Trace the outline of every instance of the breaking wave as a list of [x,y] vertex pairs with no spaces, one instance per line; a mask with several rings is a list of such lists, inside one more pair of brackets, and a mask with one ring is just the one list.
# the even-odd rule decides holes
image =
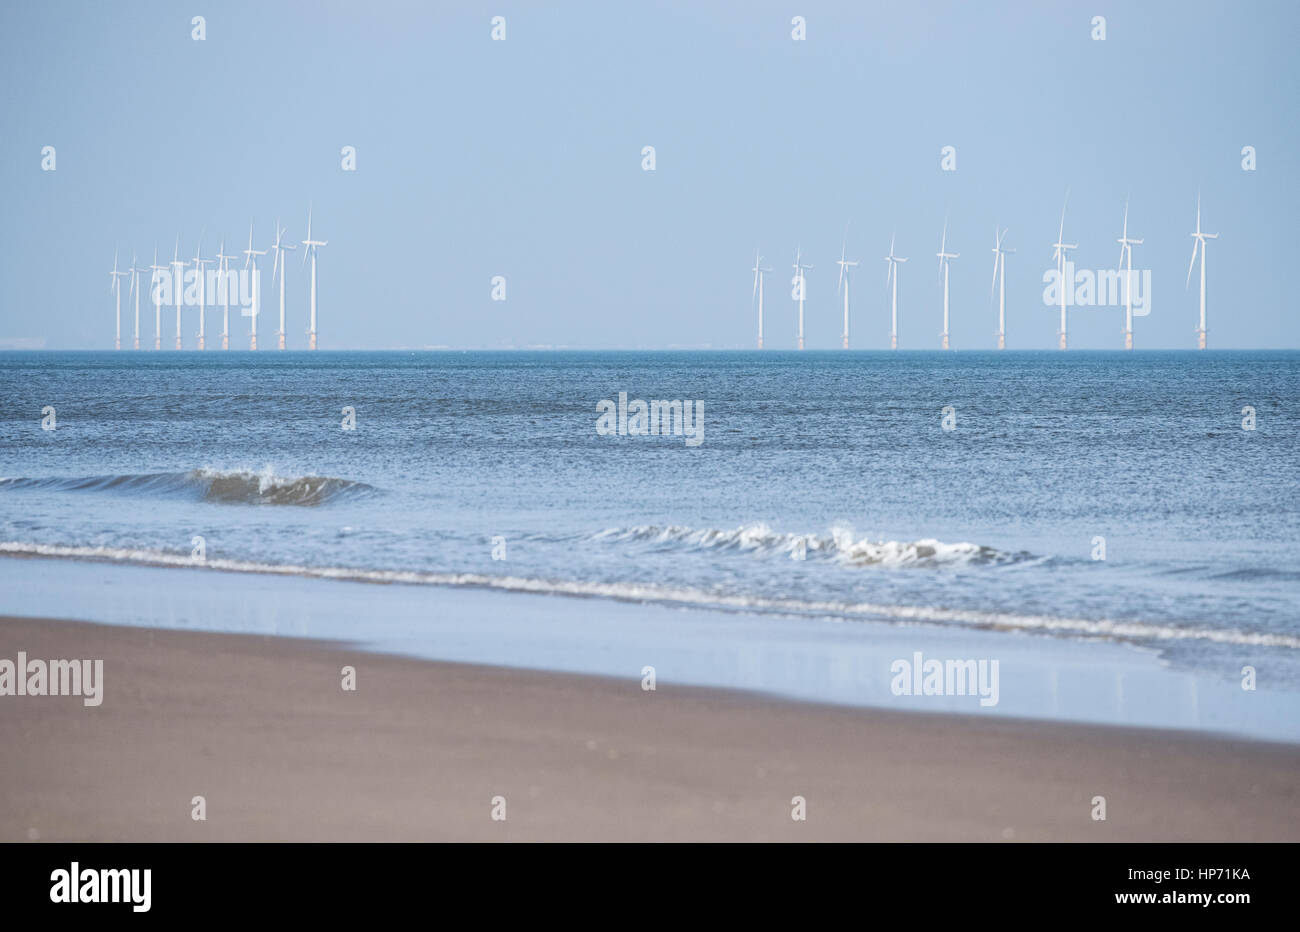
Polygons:
[[800,553],[804,559],[826,559],[850,566],[882,566],[886,567],[972,565],[1002,565],[1034,559],[1029,553],[1010,553],[968,542],[947,543],[933,539],[910,541],[876,540],[856,537],[848,528],[833,528],[828,535],[779,533],[762,524],[752,524],[733,529],[697,529],[684,526],[642,526],[608,529],[589,536],[588,540],[644,544],[659,549],[693,549],[793,556]]
[[711,592],[696,588],[626,582],[573,581],[467,573],[425,572],[279,564],[210,557],[199,563],[186,554],[143,549],[0,542],[0,556],[62,558],[165,567],[185,567],[220,571],[339,580],[365,583],[462,587],[514,592],[664,604],[695,608],[787,614],[847,620],[889,621],[1141,642],[1202,641],[1226,644],[1300,649],[1300,636],[1201,625],[1077,618],[905,605],[770,598]]
[[8,489],[56,492],[100,492],[180,498],[223,504],[284,505],[311,506],[321,505],[340,497],[376,491],[366,483],[331,477],[307,476],[292,477],[276,475],[269,467],[259,472],[244,470],[226,471],[203,468],[183,472],[113,475],[77,478],[0,478],[0,490]]

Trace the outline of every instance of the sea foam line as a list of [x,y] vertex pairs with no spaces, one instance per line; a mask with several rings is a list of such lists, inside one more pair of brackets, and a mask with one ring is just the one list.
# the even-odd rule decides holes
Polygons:
[[674,604],[693,607],[853,618],[892,619],[906,622],[948,624],[984,629],[1044,633],[1139,641],[1200,640],[1228,644],[1300,649],[1300,637],[1281,634],[1127,621],[1078,619],[935,607],[802,600],[715,594],[703,590],[627,582],[571,581],[464,573],[444,573],[263,563],[215,557],[199,561],[185,555],[154,550],[8,542],[0,542],[0,555],[58,558],[283,576],[290,576],[370,583],[481,588],[510,592]]

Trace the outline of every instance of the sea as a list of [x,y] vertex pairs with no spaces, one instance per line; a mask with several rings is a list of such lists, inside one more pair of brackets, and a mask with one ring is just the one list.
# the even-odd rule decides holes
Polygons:
[[[285,583],[355,613],[294,633],[371,640],[389,605],[406,620],[396,652],[602,673],[601,645],[634,636],[640,615],[613,608],[630,604],[671,611],[673,643],[699,685],[754,686],[712,673],[737,666],[717,653],[779,642],[784,657],[813,642],[833,666],[838,645],[904,647],[911,631],[939,652],[975,631],[984,652],[1068,659],[1096,650],[1222,690],[1273,694],[1279,724],[1254,731],[1300,741],[1300,353],[1291,351],[1123,352],[771,352],[713,351],[59,352],[0,352],[0,613],[82,618],[95,614],[103,579],[166,588],[172,578],[189,593],[186,611],[158,618],[152,602],[92,620],[236,630],[217,591]],[[491,624],[470,657],[439,649],[438,609],[466,591],[529,594],[530,600],[496,600],[473,617],[519,615],[515,630]],[[545,619],[572,614],[585,620],[569,663],[548,652]],[[663,404],[657,433],[640,432],[637,401],[682,402],[690,421]],[[781,688],[770,691],[849,703],[844,690]],[[691,651],[691,627],[710,630],[708,647]],[[77,568],[93,567],[95,584],[73,585]],[[322,595],[344,584],[360,601]],[[1041,702],[1009,704],[1031,715]]]

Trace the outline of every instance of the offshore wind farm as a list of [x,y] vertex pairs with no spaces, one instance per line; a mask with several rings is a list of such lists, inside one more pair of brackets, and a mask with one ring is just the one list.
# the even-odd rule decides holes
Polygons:
[[[1065,219],[1070,197],[1067,191],[1052,252],[1056,276],[1052,287],[1059,303],[1059,323],[1056,333],[1059,351],[1068,349],[1068,317],[1071,296],[1080,293],[1076,285],[1086,282],[1090,304],[1095,298],[1113,299],[1117,308],[1123,309],[1122,349],[1133,350],[1134,294],[1142,292],[1133,263],[1133,246],[1144,244],[1144,239],[1128,236],[1129,202],[1124,202],[1118,262],[1113,270],[1101,270],[1095,277],[1091,270],[1077,271],[1069,256],[1080,244],[1065,242]],[[1006,256],[1016,251],[1002,247],[1008,230],[995,227],[993,276],[989,296],[990,309],[996,294],[996,328],[993,332],[995,349],[1006,350]],[[1201,205],[1198,193],[1192,257],[1186,278],[1189,287],[1198,256],[1201,260],[1199,317],[1195,345],[1200,350],[1207,349],[1205,251],[1207,241],[1219,236],[1201,231]],[[948,218],[944,218],[941,235],[938,273],[941,312],[938,349],[951,350],[950,340],[950,262],[961,254],[948,251]],[[889,350],[899,350],[898,266],[908,260],[895,254],[896,236],[891,233],[886,282],[889,311]],[[807,271],[814,267],[804,261],[802,247],[797,248],[791,294],[797,308],[796,327],[798,350],[805,349],[805,303],[807,295]],[[835,294],[843,298],[842,349],[849,350],[850,312],[848,268],[857,267],[857,261],[846,261],[847,231],[837,263],[840,269]],[[759,320],[757,349],[763,349],[763,304],[762,275],[772,270],[761,267],[761,257],[756,254],[754,286],[751,301],[756,302]],[[924,302],[917,301],[912,312],[915,317],[929,316]],[[988,346],[972,346],[968,349],[984,349]]]
[[[254,249],[254,227],[251,223],[242,269],[252,281],[241,283],[233,265],[239,256],[225,253],[224,237],[214,258],[203,258],[201,233],[192,261],[179,260],[180,236],[170,266],[158,266],[156,252],[153,265],[137,269],[133,253],[131,265],[119,271],[116,250],[110,276],[114,321],[114,349],[123,350],[121,326],[121,279],[129,279],[128,298],[135,301],[132,349],[141,350],[139,307],[139,273],[149,272],[150,298],[155,306],[154,349],[162,349],[161,308],[169,295],[176,306],[175,348],[184,348],[181,324],[183,300],[197,305],[196,350],[206,349],[206,314],[209,294],[222,309],[221,350],[230,349],[230,297],[244,295],[251,304],[242,311],[248,319],[248,349],[257,351],[257,324],[262,308],[261,277],[257,259],[273,253],[271,288],[278,288],[277,350],[289,349],[286,332],[285,253],[303,246],[302,265],[307,275],[303,306],[308,350],[317,349],[317,252],[329,242],[312,239],[310,208],[305,239],[295,245],[284,240],[287,229],[274,222],[275,239],[264,249]],[[1113,274],[1120,306],[1123,310],[1122,348],[1133,350],[1134,289],[1133,247],[1145,241],[1128,235],[1129,203],[1124,201],[1119,257]],[[1080,245],[1063,241],[1070,194],[1067,190],[1053,251],[1059,304],[1058,349],[1068,349],[1068,297],[1073,293],[1075,270],[1069,254]],[[995,231],[993,283],[987,303],[991,313],[996,293],[996,328],[993,332],[993,347],[1006,349],[1006,255],[1015,251],[1001,248],[1006,231]],[[943,218],[938,264],[939,326],[937,349],[952,350],[950,333],[950,263],[961,254],[948,251],[948,217]],[[1205,243],[1219,235],[1201,232],[1201,202],[1198,194],[1192,259],[1186,280],[1189,287],[1198,256],[1201,260],[1199,321],[1195,331],[1197,349],[1207,349]],[[805,320],[809,271],[814,269],[798,245],[790,282],[795,311],[795,343],[798,350],[805,349]],[[851,308],[851,271],[859,262],[847,259],[847,227],[836,264],[839,270],[834,295],[842,301],[841,349],[850,350]],[[895,254],[896,235],[891,234],[886,280],[889,310],[888,349],[899,350],[898,267],[908,260]],[[757,315],[757,349],[764,349],[765,277],[771,271],[756,248],[750,309]],[[916,319],[929,314],[927,301],[915,300],[911,313]],[[984,301],[971,301],[970,306],[977,309]],[[921,343],[915,349],[933,348]]]
[[230,309],[233,296],[237,307],[248,320],[248,350],[257,351],[257,326],[262,307],[261,275],[257,259],[273,252],[272,287],[278,282],[279,323],[276,333],[278,350],[289,349],[286,337],[285,254],[302,244],[304,269],[310,256],[310,271],[303,305],[307,350],[317,350],[317,250],[329,243],[312,239],[310,207],[306,224],[307,238],[297,245],[285,240],[288,230],[276,220],[274,240],[264,249],[255,249],[254,224],[250,224],[242,269],[237,268],[238,254],[227,254],[223,236],[214,257],[203,257],[203,244],[206,228],[199,235],[192,260],[180,259],[181,237],[177,234],[172,261],[159,266],[155,245],[153,265],[138,269],[134,253],[130,267],[119,271],[116,250],[110,280],[114,314],[114,349],[122,351],[121,324],[121,278],[131,278],[127,299],[135,299],[133,350],[141,350],[140,313],[140,273],[149,273],[149,296],[155,308],[153,350],[161,350],[163,343],[161,307],[169,302],[175,305],[175,350],[184,350],[183,308],[193,311],[197,328],[193,348],[199,352],[207,349],[206,321],[209,298],[222,309],[221,350],[231,349]]

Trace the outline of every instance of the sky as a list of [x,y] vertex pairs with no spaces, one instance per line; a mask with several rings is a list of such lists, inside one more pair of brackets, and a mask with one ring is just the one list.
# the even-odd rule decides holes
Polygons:
[[[842,237],[858,266],[852,287],[854,348],[887,348],[890,328],[884,257],[897,236],[901,348],[938,349],[943,304],[936,255],[947,216],[954,349],[991,349],[997,316],[990,290],[994,224],[1007,228],[1007,348],[1054,348],[1058,312],[1042,298],[1066,189],[1071,191],[1065,229],[1078,269],[1116,268],[1125,198],[1137,269],[1152,270],[1151,313],[1134,324],[1139,349],[1193,349],[1198,287],[1185,288],[1199,190],[1209,244],[1209,337],[1211,348],[1300,348],[1300,325],[1290,287],[1300,206],[1300,4],[1292,2],[763,2],[319,2],[49,2],[0,5],[0,347],[112,348],[111,263],[170,255],[178,234],[183,258],[218,245],[268,247],[277,218],[300,241],[311,206],[318,258],[321,348],[753,348],[756,328],[752,269],[756,247],[775,270],[767,279],[766,346],[794,348],[796,311],[789,282],[797,246],[813,269],[807,273],[806,335],[809,349],[839,348],[842,305],[835,292]],[[1121,349],[1123,308],[1074,308],[1070,348]],[[298,249],[288,269],[289,348],[306,347],[307,278]],[[276,328],[267,255],[260,333]],[[186,347],[194,346],[198,310],[186,310]],[[153,313],[145,296],[142,331],[152,346]],[[506,41],[492,41],[492,16],[505,16]],[[941,169],[943,146],[956,148],[956,171]],[[505,277],[506,301],[492,301],[492,277]],[[1256,171],[1242,170],[1242,147],[1255,147]],[[246,319],[237,319],[231,345],[245,346]],[[56,170],[42,171],[44,146],[55,146]],[[342,147],[355,147],[356,171],[343,170]],[[192,16],[205,16],[206,39],[194,41]],[[655,171],[643,171],[642,147],[655,147]],[[793,16],[805,20],[806,40],[792,40]],[[1092,39],[1095,16],[1105,16],[1105,41]],[[164,346],[173,338],[174,317],[164,310]],[[208,311],[209,341],[221,312]]]

